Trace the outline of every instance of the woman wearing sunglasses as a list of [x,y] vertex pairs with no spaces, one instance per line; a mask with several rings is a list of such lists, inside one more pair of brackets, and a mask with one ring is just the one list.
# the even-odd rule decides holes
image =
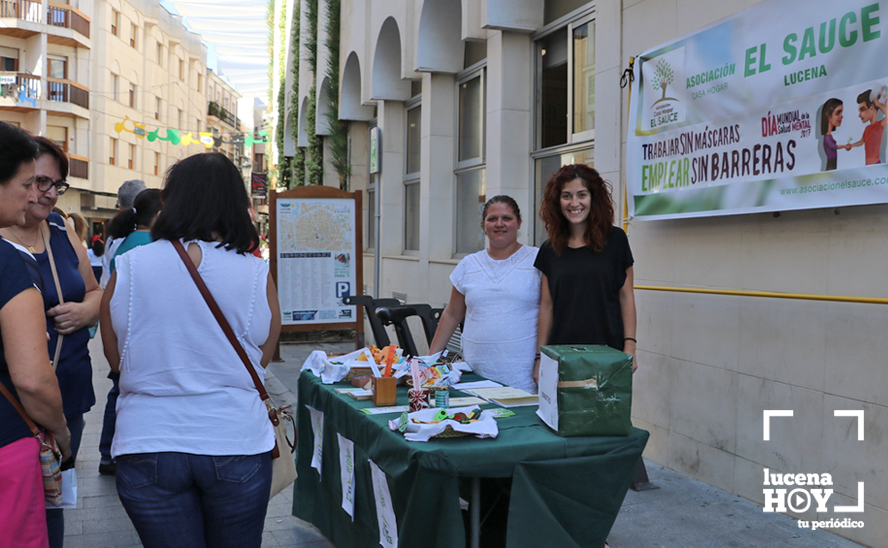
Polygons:
[[[90,357],[87,346],[89,339],[88,328],[97,322],[102,293],[91,268],[86,252],[72,226],[52,211],[59,197],[69,186],[65,181],[68,171],[68,159],[59,146],[44,137],[34,137],[39,149],[36,165],[37,202],[29,204],[23,223],[0,229],[0,236],[33,254],[38,264],[43,284],[43,298],[49,336],[49,356],[53,358],[62,398],[64,412],[71,435],[71,450],[76,459],[83,430],[83,415],[95,404]],[[63,509],[46,510],[51,548],[62,547],[64,528]],[[61,288],[61,300],[57,288]]]

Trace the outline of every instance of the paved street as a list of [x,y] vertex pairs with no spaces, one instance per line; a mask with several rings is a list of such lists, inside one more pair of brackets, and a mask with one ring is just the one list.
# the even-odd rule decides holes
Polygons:
[[[820,530],[799,529],[795,520],[779,514],[766,514],[754,503],[652,463],[647,463],[650,480],[661,489],[637,493],[630,490],[609,538],[611,546],[617,548],[860,548],[860,545]],[[105,398],[112,383],[106,377],[109,370],[98,337],[89,343],[94,369],[94,382],[98,403],[86,417],[86,427],[77,465],[79,483],[78,509],[66,510],[66,548],[108,548],[141,546],[138,536],[118,500],[113,478],[98,475],[98,448]],[[270,502],[263,538],[263,547],[314,548],[333,548],[332,544],[312,526],[291,516],[292,490],[285,490]],[[269,365],[266,384],[269,394],[278,402],[295,404],[296,383],[301,365],[312,349],[320,349],[330,352],[343,352],[354,348],[352,343],[333,344],[286,344],[281,347],[282,362]]]

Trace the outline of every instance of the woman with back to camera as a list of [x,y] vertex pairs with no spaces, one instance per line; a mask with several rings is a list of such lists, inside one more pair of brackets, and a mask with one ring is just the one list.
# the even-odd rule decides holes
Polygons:
[[[92,368],[88,349],[89,327],[96,324],[102,292],[93,274],[86,252],[72,225],[52,211],[60,195],[67,191],[68,160],[63,150],[51,140],[39,136],[33,138],[39,149],[36,165],[37,202],[30,205],[22,224],[0,229],[0,236],[27,249],[36,259],[42,280],[46,330],[50,334],[49,353],[54,362],[68,426],[71,433],[71,450],[76,459],[83,431],[83,416],[95,402],[92,380]],[[64,518],[63,509],[47,509],[47,519],[51,548],[61,548],[64,542]],[[52,268],[55,268],[62,293],[60,298]]]
[[[46,341],[46,325],[41,296],[19,252],[6,241],[0,240],[0,367],[0,383],[19,401],[30,418],[45,429],[56,441],[65,461],[70,455],[70,434],[67,429],[58,382],[50,364]],[[24,420],[7,398],[0,396],[0,501],[0,547],[43,548],[48,546],[44,492],[41,468],[38,458],[40,447]],[[36,144],[28,134],[16,127],[0,121],[0,220],[0,228],[24,222],[25,215],[31,204],[36,203],[35,162],[38,152]]]
[[465,319],[462,341],[464,358],[477,374],[535,394],[537,389],[532,376],[536,349],[537,323],[540,294],[540,274],[533,266],[539,248],[519,244],[517,237],[521,224],[521,217],[518,205],[510,196],[499,195],[487,200],[482,213],[482,227],[489,240],[489,247],[462,259],[450,276],[453,285],[450,299],[440,321],[430,348],[430,354],[443,350],[459,323]]
[[120,392],[112,455],[117,460],[116,483],[120,498],[145,547],[260,547],[271,484],[271,451],[276,441],[265,406],[243,364],[211,312],[172,243],[180,240],[261,378],[272,355],[280,329],[280,315],[275,289],[266,263],[250,254],[260,242],[247,210],[249,202],[238,168],[222,153],[203,153],[187,158],[170,167],[162,193],[164,208],[152,228],[153,241],[115,258],[115,268],[103,297],[101,327],[105,352],[112,369],[120,372]]
[[[633,372],[636,368],[636,314],[633,281],[633,259],[626,234],[618,227],[613,226],[614,208],[608,186],[595,169],[583,164],[566,165],[551,176],[546,185],[540,209],[540,216],[545,224],[549,239],[541,247],[535,263],[542,275],[538,338],[539,345],[582,344],[606,345],[633,356]],[[539,359],[538,354],[533,378],[538,381]]]

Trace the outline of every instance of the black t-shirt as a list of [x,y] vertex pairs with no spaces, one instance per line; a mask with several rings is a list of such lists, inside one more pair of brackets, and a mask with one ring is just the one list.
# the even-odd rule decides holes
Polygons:
[[546,275],[553,304],[553,324],[548,344],[602,344],[623,351],[623,326],[618,293],[626,281],[626,271],[634,262],[626,234],[619,227],[612,227],[603,250],[597,254],[588,247],[578,248],[565,248],[561,255],[557,257],[548,239],[541,247],[534,266]]
[[[0,308],[4,307],[13,298],[23,291],[34,286],[27,268],[18,251],[6,241],[0,239]],[[21,416],[4,396],[0,393],[0,448],[11,443],[32,434]],[[2,338],[0,338],[0,381],[14,396],[18,397],[10,377],[3,347]]]

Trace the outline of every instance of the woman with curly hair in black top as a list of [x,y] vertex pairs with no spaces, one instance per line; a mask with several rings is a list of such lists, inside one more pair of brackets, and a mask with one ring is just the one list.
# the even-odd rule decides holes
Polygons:
[[[634,356],[636,352],[636,314],[633,284],[633,259],[626,234],[619,227],[613,226],[614,208],[608,185],[593,168],[580,163],[563,167],[548,179],[539,214],[545,225],[549,238],[541,247],[534,266],[542,272],[538,340],[538,346],[564,344],[593,344],[606,345]],[[533,376],[538,380],[538,361]],[[633,371],[638,367],[633,359]]]

